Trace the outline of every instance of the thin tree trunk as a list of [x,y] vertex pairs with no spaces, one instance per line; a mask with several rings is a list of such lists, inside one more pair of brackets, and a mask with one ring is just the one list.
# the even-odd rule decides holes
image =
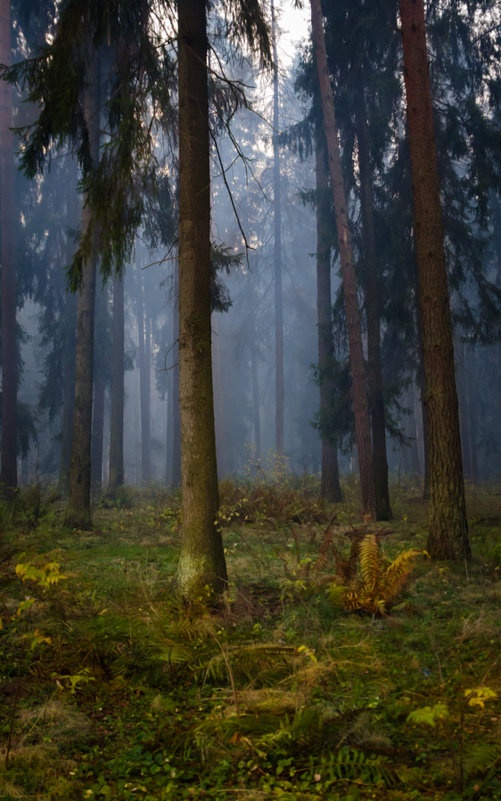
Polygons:
[[146,483],[151,480],[151,435],[150,412],[150,375],[149,352],[149,331],[147,313],[144,307],[143,296],[143,287],[142,276],[139,275],[137,281],[136,309],[138,333],[139,372],[140,388],[141,448],[141,480]]
[[219,504],[215,439],[211,352],[210,265],[210,188],[206,6],[205,0],[178,0],[179,153],[180,222],[179,227],[179,335],[182,507],[181,550],[177,573],[178,588],[181,594],[192,599],[207,600],[207,594],[222,592],[226,586],[227,576],[222,537],[216,521]]
[[420,314],[422,327],[423,357],[426,385],[425,400],[428,418],[431,491],[430,498],[430,525],[427,548],[433,558],[469,558],[471,554],[469,540],[464,491],[458,409],[454,369],[454,357],[446,267],[431,93],[429,80],[423,0],[400,0],[400,7],[407,103],[407,116],[413,187],[415,235],[418,269]]
[[254,461],[259,461],[261,457],[261,429],[260,406],[259,378],[258,373],[258,364],[257,349],[254,336],[252,336],[249,344],[251,369],[252,397],[252,408],[254,436]]
[[75,352],[76,344],[75,340],[77,303],[75,295],[68,293],[66,305],[64,333],[65,339],[65,345],[63,365],[63,404],[61,422],[61,433],[58,489],[62,494],[67,495],[69,491],[69,474],[71,461],[72,439],[72,428],[74,401],[75,373]]
[[271,0],[272,24],[272,42],[274,67],[273,78],[273,203],[274,225],[274,297],[275,319],[275,448],[277,455],[284,455],[284,414],[285,396],[284,373],[284,344],[283,321],[282,266],[282,245],[281,234],[282,224],[280,158],[278,139],[279,127],[278,61],[276,39],[276,23],[274,2]]
[[168,439],[170,444],[168,450],[167,463],[167,469],[170,473],[170,486],[173,491],[181,487],[181,461],[180,428],[179,387],[179,349],[178,345],[179,333],[179,266],[176,260],[175,267],[173,296],[174,294],[172,326],[172,345],[169,360],[170,367],[169,372],[169,415],[168,428],[169,434]]
[[317,320],[320,405],[321,471],[321,496],[332,502],[340,502],[343,498],[340,484],[337,451],[337,444],[326,430],[326,424],[329,414],[329,406],[333,403],[335,390],[333,383],[333,349],[332,326],[331,275],[331,239],[330,230],[331,216],[329,198],[328,173],[328,163],[324,131],[317,128],[316,133],[315,169],[316,183],[317,283]]
[[104,421],[105,396],[106,382],[104,373],[102,368],[98,368],[94,383],[92,430],[91,465],[91,486],[93,491],[98,491],[102,488]]
[[369,405],[372,427],[373,460],[376,503],[376,519],[381,520],[388,520],[392,517],[389,493],[384,401],[381,356],[379,294],[377,270],[374,214],[368,133],[368,128],[364,101],[362,94],[358,101],[356,111],[356,129],[358,144],[361,213],[362,219],[365,305],[367,326]]
[[[73,418],[72,451],[70,470],[69,494],[65,525],[86,530],[92,528],[91,505],[91,441],[93,386],[94,320],[97,256],[94,252],[83,267],[82,282],[78,295],[77,314],[75,375],[75,394]],[[93,160],[97,158],[99,143],[99,72],[97,54],[89,67],[89,84],[85,91],[84,104],[84,111],[89,131]],[[82,232],[86,232],[90,219],[90,210],[84,203],[82,214]]]
[[113,496],[124,483],[124,452],[123,448],[124,420],[124,286],[123,275],[115,274],[113,282],[112,358],[111,373],[111,409],[110,432],[109,491]]
[[472,473],[470,419],[468,412],[468,384],[466,374],[466,350],[464,343],[456,341],[456,352],[458,356],[457,367],[457,378],[460,426],[463,458],[464,477],[471,480]]
[[376,512],[373,463],[366,381],[357,293],[357,285],[350,237],[348,211],[341,165],[338,131],[327,61],[320,0],[311,0],[312,33],[317,65],[328,153],[341,262],[341,266],[349,345],[353,404],[363,510],[364,517],[374,520]]
[[[12,127],[12,87],[6,82],[0,79],[0,184],[1,264],[1,339],[2,391],[1,396],[2,410],[2,432],[0,484],[8,493],[17,487],[17,384],[18,380],[17,361],[16,292],[16,274],[13,261],[14,255],[14,232],[15,226],[14,203],[14,156]],[[0,61],[7,66],[11,64],[11,33],[10,4],[9,0],[0,0]]]
[[218,470],[220,476],[224,477],[230,472],[229,463],[228,442],[226,418],[223,387],[223,362],[220,345],[219,326],[216,319],[213,318],[212,330],[213,334],[212,356],[213,362],[213,386],[216,440],[216,447]]

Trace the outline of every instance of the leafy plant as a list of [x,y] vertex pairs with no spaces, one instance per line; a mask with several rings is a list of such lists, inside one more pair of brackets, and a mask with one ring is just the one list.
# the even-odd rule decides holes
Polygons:
[[[410,573],[413,564],[417,558],[427,553],[417,549],[409,549],[399,554],[391,563],[383,553],[376,534],[367,534],[360,542],[357,549],[360,570],[355,577],[349,580],[343,592],[343,600],[344,608],[351,611],[362,611],[381,616],[387,613],[394,600],[401,591]],[[331,589],[331,594],[334,600],[339,594],[337,583]]]

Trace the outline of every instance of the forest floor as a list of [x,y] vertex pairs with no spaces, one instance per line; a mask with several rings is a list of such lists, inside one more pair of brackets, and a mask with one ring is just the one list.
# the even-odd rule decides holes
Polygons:
[[501,486],[467,487],[473,561],[468,565],[431,562],[422,551],[426,542],[426,508],[415,482],[395,482],[392,488],[393,521],[364,527],[358,519],[357,486],[347,481],[343,505],[322,505],[314,482],[283,479],[239,486],[224,481],[220,516],[231,582],[219,611],[209,611],[201,598],[188,606],[177,601],[172,585],[179,545],[179,500],[159,490],[124,491],[119,507],[102,502],[95,508],[93,532],[64,529],[62,500],[36,488],[23,490],[14,505],[0,507],[4,547],[0,568],[0,798],[48,801],[177,801],[183,799],[380,801],[501,799]]

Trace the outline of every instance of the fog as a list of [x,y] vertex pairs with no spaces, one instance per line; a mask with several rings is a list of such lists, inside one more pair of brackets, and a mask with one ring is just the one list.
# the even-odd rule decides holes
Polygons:
[[[274,222],[276,211],[273,171],[273,78],[243,59],[224,62],[225,75],[244,86],[250,108],[240,107],[232,116],[228,130],[214,115],[212,153],[212,240],[226,258],[216,258],[219,308],[212,313],[212,354],[218,469],[219,477],[242,477],[257,470],[274,470],[279,458],[291,473],[319,475],[322,466],[319,416],[315,164],[311,128],[311,96],[303,89],[310,79],[311,56],[307,39],[302,49],[297,47],[298,31],[283,31],[279,40],[279,120],[281,251],[284,353],[284,454],[277,453],[275,425],[276,405]],[[53,154],[49,170],[31,181],[18,174],[15,198],[19,366],[18,461],[19,484],[60,482],[64,421],[74,368],[75,296],[67,290],[65,268],[71,262],[80,221],[82,194],[77,190],[78,169],[73,155],[63,147]],[[125,484],[179,486],[179,448],[177,378],[177,321],[176,142],[158,139],[158,157],[168,191],[166,222],[153,215],[139,227],[129,263],[121,265],[125,294],[125,368],[124,455]],[[416,295],[412,282],[414,260],[408,172],[402,152],[405,128],[401,90],[397,89],[393,109],[386,123],[392,131],[374,159],[374,197],[381,306],[381,337],[389,470],[394,477],[424,474],[425,458]],[[501,351],[498,339],[499,307],[489,307],[494,319],[487,320],[482,293],[488,281],[499,292],[501,285],[500,197],[494,186],[487,190],[483,221],[479,221],[474,199],[451,201],[448,185],[444,187],[446,210],[446,242],[456,346],[456,363],[465,477],[471,481],[499,479]],[[95,320],[93,466],[94,491],[107,487],[109,472],[112,341],[112,277],[98,280]],[[363,273],[358,147],[342,86],[339,95],[341,135],[358,276]],[[340,373],[348,358],[337,243],[333,232],[331,254],[333,340]],[[356,472],[352,417],[339,389],[337,440],[341,474]],[[459,185],[471,158],[452,149],[446,169],[454,171]],[[447,124],[438,143],[441,165],[446,163]],[[367,348],[362,281],[359,292],[365,353]],[[479,243],[477,251],[462,242],[468,235]],[[298,124],[309,118],[310,130],[301,131]]]

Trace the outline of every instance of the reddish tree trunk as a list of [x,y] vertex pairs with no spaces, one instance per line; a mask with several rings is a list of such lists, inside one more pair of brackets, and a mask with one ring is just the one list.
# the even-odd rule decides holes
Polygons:
[[316,176],[317,272],[317,313],[318,359],[320,403],[321,471],[321,495],[329,501],[338,502],[342,500],[342,493],[340,485],[336,443],[324,428],[329,412],[329,406],[333,403],[335,390],[332,379],[333,365],[332,314],[331,289],[331,257],[330,212],[328,177],[328,166],[324,131],[316,130],[316,149],[315,172]]
[[448,290],[431,94],[426,46],[424,0],[400,0],[409,141],[413,188],[415,235],[417,258],[423,358],[426,385],[425,396],[428,424],[430,471],[430,527],[427,548],[433,558],[469,558],[470,552],[464,490],[458,408],[455,380],[453,343]]
[[365,517],[375,520],[375,494],[372,449],[365,370],[357,294],[357,286],[350,235],[348,211],[341,164],[339,138],[327,60],[320,0],[311,0],[312,35],[317,64],[331,179],[340,254],[349,345],[354,417],[361,486],[363,512]]
[[202,600],[207,598],[207,592],[220,593],[226,586],[227,576],[222,537],[216,521],[219,503],[216,456],[211,352],[210,255],[210,183],[206,4],[205,0],[179,0],[178,7],[179,155],[179,183],[180,205],[179,236],[179,337],[182,509],[181,550],[177,573],[178,587],[182,595]]

